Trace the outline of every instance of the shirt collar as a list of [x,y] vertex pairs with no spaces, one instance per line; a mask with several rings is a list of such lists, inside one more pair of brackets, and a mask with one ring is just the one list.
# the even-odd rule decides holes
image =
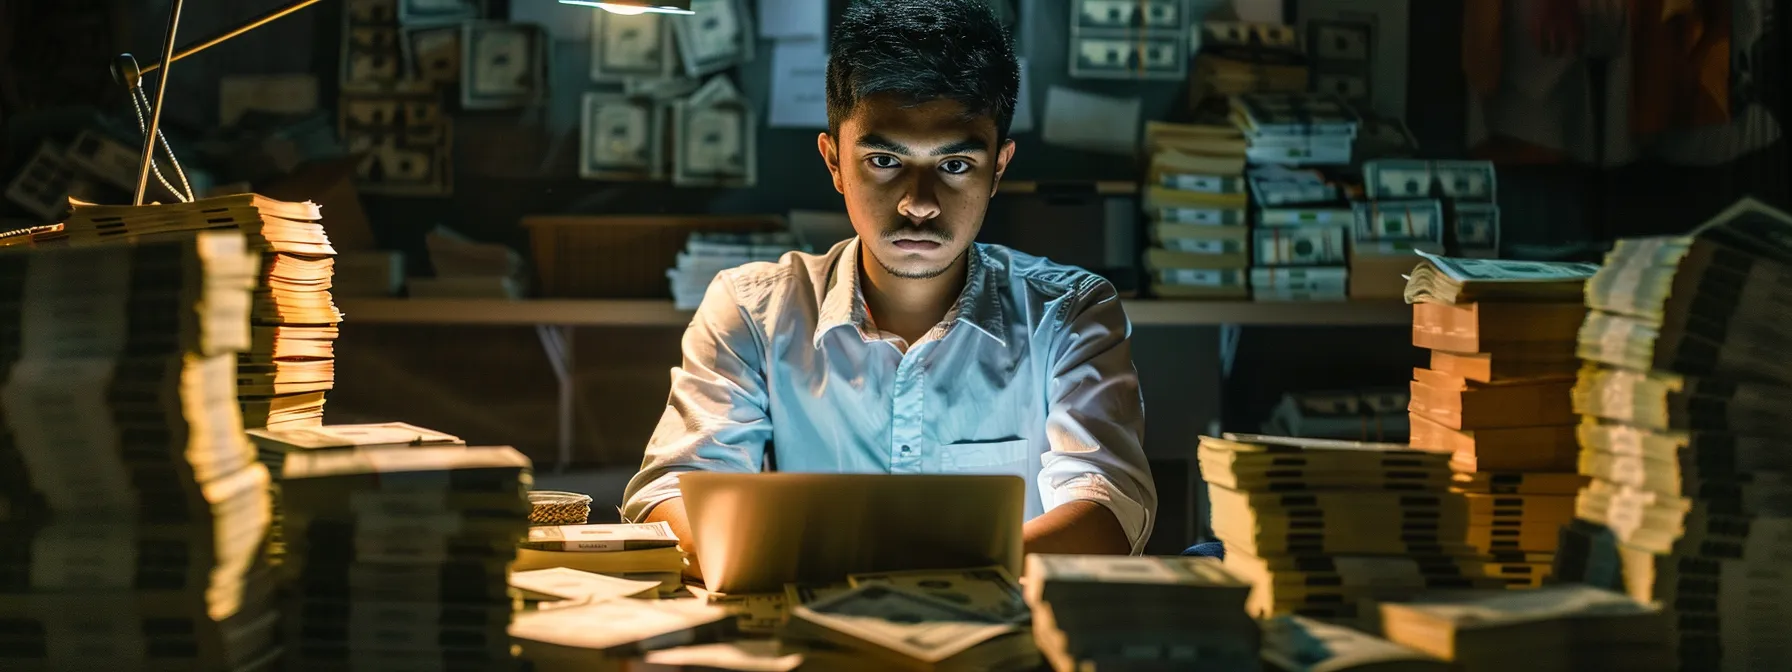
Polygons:
[[[843,326],[853,326],[864,340],[873,340],[876,336],[870,330],[871,321],[858,279],[861,245],[858,238],[848,241],[837,259],[820,307],[817,324],[813,338],[813,346],[819,348],[826,333]],[[954,305],[946,312],[946,321],[966,323],[1005,347],[1006,317],[1000,296],[999,269],[993,268],[980,244],[973,243],[967,253],[968,266],[965,285]]]

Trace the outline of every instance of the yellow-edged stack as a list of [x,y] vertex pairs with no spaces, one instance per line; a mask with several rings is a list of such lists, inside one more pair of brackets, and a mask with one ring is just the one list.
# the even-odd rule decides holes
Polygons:
[[1295,615],[1341,621],[1358,619],[1361,600],[1403,598],[1434,588],[1473,588],[1499,585],[1480,576],[1483,558],[1462,541],[1468,527],[1463,497],[1450,491],[1451,473],[1448,456],[1409,448],[1405,445],[1227,434],[1224,438],[1202,437],[1199,452],[1200,468],[1209,489],[1214,533],[1225,545],[1225,566],[1254,585],[1246,608],[1253,616]]
[[1149,224],[1152,244],[1145,252],[1144,265],[1151,274],[1152,293],[1163,298],[1210,299],[1242,299],[1248,297],[1249,231],[1247,224],[1248,193],[1245,177],[1245,139],[1232,125],[1189,125],[1150,121],[1146,127],[1146,145],[1151,157],[1142,205]]
[[110,206],[76,202],[62,232],[71,247],[121,240],[149,241],[203,230],[239,230],[246,235],[250,249],[263,255],[254,295],[251,345],[237,356],[237,390],[245,427],[283,428],[321,425],[325,393],[334,386],[333,344],[341,318],[330,293],[334,252],[320,222],[322,216],[316,203],[288,203],[252,194],[239,194],[179,203],[141,206]]
[[1589,313],[1579,336],[1579,353],[1586,361],[1574,390],[1575,410],[1582,414],[1580,468],[1594,480],[1579,495],[1576,524],[1564,531],[1559,575],[1621,590],[1642,601],[1658,603],[1671,614],[1680,670],[1754,670],[1783,668],[1792,653],[1792,454],[1792,362],[1785,354],[1792,337],[1792,216],[1745,199],[1686,236],[1620,240],[1585,292]]
[[257,261],[238,232],[171,235],[155,242],[47,249],[13,248],[0,255],[0,312],[5,314],[0,353],[5,379],[0,395],[0,496],[6,514],[0,532],[6,581],[0,582],[1,670],[264,670],[279,656],[275,582],[262,554],[270,519],[269,475],[244,434],[234,395],[235,354],[248,347],[248,311]]
[[1427,255],[1407,286],[1406,298],[1414,304],[1413,344],[1432,351],[1431,367],[1415,369],[1411,388],[1411,444],[1416,448],[1449,454],[1455,473],[1454,487],[1466,500],[1469,522],[1465,540],[1490,558],[1486,571],[1515,587],[1536,588],[1549,576],[1561,526],[1573,519],[1575,494],[1586,480],[1576,472],[1575,418],[1571,401],[1574,339],[1585,311],[1577,297],[1579,289],[1598,267],[1589,265],[1451,258]]

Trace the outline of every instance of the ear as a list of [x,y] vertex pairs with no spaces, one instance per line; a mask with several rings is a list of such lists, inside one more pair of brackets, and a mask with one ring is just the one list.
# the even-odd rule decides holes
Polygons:
[[1002,145],[997,153],[996,158],[994,178],[992,182],[992,197],[999,188],[999,184],[1005,171],[1013,157],[1016,147],[1014,140],[1010,138],[1003,141]]
[[833,137],[827,132],[818,133],[817,144],[818,151],[823,159],[830,173],[833,184],[837,192],[844,194],[842,175],[840,166],[839,149]]

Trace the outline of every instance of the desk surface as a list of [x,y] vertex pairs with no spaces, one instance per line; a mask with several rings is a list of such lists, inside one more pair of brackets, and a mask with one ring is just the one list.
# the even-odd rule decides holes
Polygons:
[[[611,300],[571,299],[508,300],[500,299],[344,299],[337,301],[348,324],[369,324],[521,326],[547,325],[633,327],[676,327],[688,324],[692,313],[676,309],[670,300]],[[1398,300],[1327,302],[1184,301],[1136,299],[1125,301],[1126,312],[1135,326],[1211,326],[1227,324],[1266,326],[1396,326],[1411,324],[1411,307]]]

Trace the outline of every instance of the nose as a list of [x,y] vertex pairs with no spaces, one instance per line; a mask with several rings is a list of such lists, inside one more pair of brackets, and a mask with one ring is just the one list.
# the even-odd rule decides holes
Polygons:
[[941,210],[937,197],[937,184],[930,171],[917,171],[915,177],[911,180],[906,193],[897,206],[900,213],[916,223],[924,222],[936,218]]

